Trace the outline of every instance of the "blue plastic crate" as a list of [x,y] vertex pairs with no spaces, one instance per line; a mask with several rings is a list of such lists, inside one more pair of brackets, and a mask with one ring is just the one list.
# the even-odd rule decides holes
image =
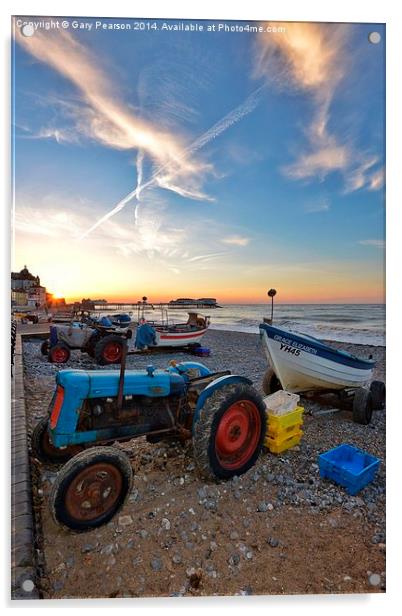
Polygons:
[[343,444],[318,456],[318,461],[321,477],[329,479],[343,486],[349,495],[355,495],[363,488],[374,479],[380,463],[379,459],[369,454],[362,450],[348,444]]
[[211,352],[209,348],[203,347],[196,347],[193,351],[192,353],[197,356],[206,357],[204,356],[209,356]]

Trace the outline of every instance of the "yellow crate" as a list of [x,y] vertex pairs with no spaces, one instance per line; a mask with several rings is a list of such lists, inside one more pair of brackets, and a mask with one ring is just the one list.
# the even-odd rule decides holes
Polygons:
[[303,424],[303,420],[302,420],[294,424],[284,428],[280,428],[276,427],[272,428],[268,422],[267,436],[274,439],[278,441],[282,441],[299,432]]
[[304,407],[299,406],[292,411],[283,415],[273,415],[268,412],[268,422],[269,430],[273,433],[278,433],[279,431],[289,427],[303,422],[302,416],[304,411]]
[[273,439],[267,436],[265,439],[265,445],[271,453],[279,454],[286,450],[299,444],[300,441],[303,434],[303,431],[300,430],[299,432],[291,436],[284,440],[279,442],[275,439]]

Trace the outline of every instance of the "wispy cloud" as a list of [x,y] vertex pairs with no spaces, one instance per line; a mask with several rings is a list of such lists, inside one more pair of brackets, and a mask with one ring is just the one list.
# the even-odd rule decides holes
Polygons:
[[344,24],[287,23],[284,33],[259,35],[257,49],[255,76],[267,79],[281,89],[289,88],[306,93],[310,96],[314,108],[312,121],[304,132],[307,142],[306,151],[301,151],[294,162],[282,167],[283,173],[292,180],[309,180],[315,177],[322,181],[329,174],[335,171],[341,172],[344,178],[346,192],[351,192],[364,187],[375,190],[381,187],[379,179],[372,180],[370,173],[379,160],[378,157],[358,151],[349,140],[341,141],[329,128],[331,103],[340,84],[350,65],[350,56],[348,52],[349,26]]
[[[165,201],[154,191],[149,190],[146,199],[147,206],[135,226],[110,220],[97,229],[88,239],[88,251],[95,256],[101,253],[103,258],[114,258],[119,255],[128,258],[134,256],[144,262],[159,264],[160,271],[167,270],[175,273],[208,270],[214,267],[213,262],[227,254],[219,249],[219,242],[216,238],[202,239],[203,233],[199,233],[199,229],[190,224],[178,226],[172,226]],[[91,218],[92,203],[85,203],[80,212],[72,208],[68,200],[59,200],[57,209],[53,204],[55,199],[53,194],[37,202],[30,199],[21,199],[16,212],[14,227],[17,234],[31,239],[32,242],[40,242],[42,246],[46,244],[58,245],[63,252],[76,251],[81,234],[89,226]]]
[[330,210],[330,204],[328,199],[324,198],[322,199],[317,201],[313,201],[308,203],[304,206],[304,210],[306,214],[314,213],[325,212]]
[[[81,95],[83,103],[71,107],[71,113],[76,115],[77,125],[80,130],[93,138],[110,147],[120,149],[141,149],[149,155],[158,166],[162,166],[169,177],[179,177],[182,182],[189,178],[191,185],[186,188],[186,194],[191,195],[193,189],[198,196],[203,172],[210,167],[194,157],[186,149],[184,140],[175,132],[164,130],[135,113],[118,95],[118,87],[102,69],[99,59],[95,57],[67,31],[37,31],[33,37],[24,37],[17,28],[15,32],[16,39],[21,46],[38,60],[47,64],[64,76],[77,88]],[[174,181],[170,189],[175,190]]]
[[284,23],[284,32],[275,34],[269,33],[259,33],[255,71],[258,76],[270,76],[270,80],[275,80],[280,88],[286,88],[291,83],[303,89],[310,90],[314,95],[322,99],[329,97],[343,74],[343,67],[339,60],[345,38],[347,34],[347,29],[344,25],[337,26],[332,23],[330,29],[321,24],[308,23]]
[[60,144],[64,144],[79,143],[79,137],[76,131],[69,128],[50,126],[40,128],[38,132],[34,133],[29,130],[22,136],[26,139],[53,139]]
[[350,155],[347,147],[338,145],[335,143],[331,146],[328,142],[322,147],[305,154],[301,154],[297,160],[293,163],[282,167],[282,170],[286,176],[292,179],[307,179],[318,176],[322,181],[331,171],[342,170],[349,164]]
[[224,238],[220,241],[225,244],[239,246],[243,247],[248,245],[250,241],[250,238],[237,235],[233,235]]
[[371,190],[378,190],[382,188],[385,182],[385,170],[382,168],[373,173],[369,178],[368,183],[368,189]]
[[383,248],[385,247],[385,240],[381,239],[367,239],[365,240],[361,240],[360,239],[359,244],[366,246],[370,246],[382,249]]
[[[139,199],[140,192],[147,188],[155,186],[175,192],[184,197],[203,200],[212,199],[200,188],[205,174],[213,171],[212,166],[195,157],[198,151],[255,109],[260,100],[265,86],[261,86],[249,95],[245,100],[189,145],[178,135],[178,131],[167,130],[134,112],[118,95],[118,88],[100,66],[99,60],[67,31],[37,31],[33,37],[25,37],[16,29],[16,40],[34,57],[52,67],[74,84],[80,93],[82,101],[69,103],[68,111],[80,133],[92,138],[110,147],[118,149],[136,149],[142,153],[136,164],[142,166],[142,156],[149,155],[156,165],[150,178],[144,183],[138,182],[136,187],[83,233],[81,237],[86,237],[98,227],[120,211],[134,198]],[[61,142],[69,138],[68,132],[51,126],[37,135],[43,137],[53,137]],[[182,107],[179,111],[177,98],[171,98],[174,115],[190,113],[189,109]],[[171,88],[171,84],[165,84],[165,88]]]

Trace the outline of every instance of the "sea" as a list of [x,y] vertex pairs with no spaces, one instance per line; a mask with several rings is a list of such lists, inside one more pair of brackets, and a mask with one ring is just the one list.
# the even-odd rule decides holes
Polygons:
[[[385,346],[385,304],[274,304],[274,323],[287,329],[307,334],[323,340],[345,342],[377,346]],[[258,326],[264,317],[271,317],[271,304],[227,304],[220,308],[199,310],[204,314],[208,314],[211,318],[211,329],[255,333],[259,332]],[[173,323],[187,321],[187,311],[175,309],[169,311],[169,322]],[[149,320],[161,320],[161,313],[156,309],[146,311],[144,316]],[[136,320],[138,308],[134,308],[132,319]]]
[[[385,346],[385,305],[381,304],[296,304],[274,304],[273,323],[291,330],[307,334],[323,340],[345,342],[378,346]],[[271,305],[229,305],[211,312],[211,328],[258,333],[258,327],[263,317],[271,318]]]

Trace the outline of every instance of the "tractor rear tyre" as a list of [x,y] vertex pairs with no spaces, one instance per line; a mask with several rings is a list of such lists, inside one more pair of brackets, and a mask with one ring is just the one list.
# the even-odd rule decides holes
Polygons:
[[112,334],[101,338],[97,344],[96,344],[94,352],[96,361],[100,365],[105,365],[117,363],[120,363],[122,356],[124,344],[126,344],[125,340],[121,337],[117,335]]
[[370,386],[370,390],[372,394],[373,400],[373,410],[383,410],[385,407],[386,391],[386,387],[384,382],[380,381],[373,381]]
[[358,388],[355,392],[353,400],[353,421],[360,424],[364,425],[368,425],[371,421],[373,409],[373,397],[371,391],[368,389],[362,388]]
[[90,357],[94,358],[95,356],[95,348],[100,339],[99,335],[92,335],[88,342],[87,343],[86,347],[83,349]]
[[54,447],[50,441],[48,431],[48,417],[44,417],[38,422],[33,431],[31,437],[31,445],[32,455],[44,464],[61,464],[66,462],[83,449],[83,447],[78,445],[74,445],[61,449]]
[[281,384],[273,369],[270,366],[266,371],[263,378],[262,384],[262,388],[265,394],[268,395],[274,393],[282,388]]
[[49,351],[49,341],[47,340],[45,340],[41,345],[40,349],[43,356],[47,356]]
[[123,452],[112,447],[94,447],[78,454],[69,461],[65,465],[58,474],[50,496],[50,501],[53,518],[57,523],[77,532],[88,531],[107,523],[122,507],[131,489],[133,474],[129,459]]
[[193,433],[193,444],[195,461],[202,476],[208,479],[228,479],[236,475],[241,475],[250,469],[255,463],[262,449],[266,430],[266,415],[264,403],[252,386],[240,383],[223,386],[212,393],[206,401],[195,422]]
[[49,362],[58,364],[65,363],[69,360],[71,352],[69,348],[66,344],[62,343],[57,343],[56,345],[52,346],[49,350],[48,354],[48,358]]

